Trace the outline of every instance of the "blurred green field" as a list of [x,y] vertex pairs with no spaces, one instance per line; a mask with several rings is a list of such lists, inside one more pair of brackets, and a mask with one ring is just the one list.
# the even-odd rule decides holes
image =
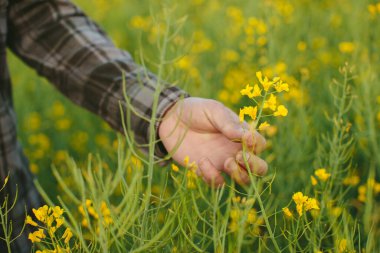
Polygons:
[[[380,252],[380,197],[380,85],[379,81],[380,61],[380,1],[336,1],[284,0],[248,1],[192,0],[188,1],[104,0],[75,0],[77,4],[105,30],[118,46],[130,52],[139,63],[143,63],[155,73],[160,52],[155,41],[163,36],[164,21],[170,16],[174,28],[181,28],[169,43],[168,58],[177,59],[164,67],[164,78],[181,86],[192,95],[216,99],[223,102],[238,113],[240,108],[250,102],[239,93],[247,83],[257,84],[256,72],[261,71],[268,77],[278,76],[289,84],[290,90],[280,100],[289,110],[288,117],[268,119],[271,126],[263,132],[268,141],[268,148],[262,156],[269,162],[269,172],[266,177],[255,180],[253,188],[239,187],[230,181],[223,192],[211,190],[198,181],[196,189],[187,189],[186,184],[176,185],[191,178],[184,167],[177,174],[169,165],[162,168],[155,167],[151,190],[153,202],[145,203],[146,180],[143,175],[150,169],[140,170],[141,163],[127,153],[126,158],[132,161],[125,173],[127,183],[118,190],[113,189],[96,199],[95,190],[119,175],[121,159],[118,155],[117,134],[97,117],[73,105],[51,85],[10,54],[9,58],[14,90],[14,100],[18,118],[18,134],[34,172],[42,186],[57,205],[63,205],[57,199],[57,194],[72,212],[71,223],[77,218],[82,227],[70,225],[78,242],[70,249],[74,252],[139,252]],[[53,178],[52,164],[66,185],[81,196],[80,200],[90,199],[99,206],[105,200],[110,207],[116,230],[103,226],[98,239],[96,229],[87,231],[76,208],[77,204]],[[96,179],[88,187],[78,186],[79,174],[74,173],[71,156],[85,172],[89,153],[98,154],[102,161],[92,163]],[[131,224],[120,230],[121,223],[116,221],[125,210],[139,212],[125,204],[115,204],[132,196],[146,204],[141,213],[143,221],[131,218]],[[298,191],[318,200],[320,210],[299,216],[291,198]],[[331,175],[325,181],[314,172],[323,167]],[[288,206],[293,214],[292,218],[286,217],[281,209]],[[253,202],[248,204],[241,199],[245,197]],[[128,187],[133,187],[133,193],[129,193]],[[311,175],[318,183],[312,182]]]

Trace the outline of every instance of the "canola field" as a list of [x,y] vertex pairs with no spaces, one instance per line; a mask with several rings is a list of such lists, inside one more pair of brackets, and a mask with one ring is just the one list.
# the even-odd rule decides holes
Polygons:
[[133,145],[133,139],[118,134],[99,118],[74,105],[51,85],[13,55],[9,56],[14,92],[14,102],[17,113],[19,138],[30,161],[30,167],[48,204],[35,211],[36,218],[27,217],[26,224],[36,228],[30,236],[36,252],[269,252],[380,252],[380,102],[380,2],[369,0],[356,1],[264,0],[255,1],[229,0],[150,1],[144,0],[75,0],[74,2],[104,29],[117,46],[130,52],[136,61],[156,74],[161,69],[162,78],[181,87],[193,96],[211,98],[222,102],[255,127],[267,140],[267,148],[261,156],[269,165],[268,173],[262,177],[250,174],[250,184],[240,185],[226,176],[226,184],[217,190],[208,186],[195,174],[196,166],[190,159],[182,167],[172,162],[158,163],[141,153]]

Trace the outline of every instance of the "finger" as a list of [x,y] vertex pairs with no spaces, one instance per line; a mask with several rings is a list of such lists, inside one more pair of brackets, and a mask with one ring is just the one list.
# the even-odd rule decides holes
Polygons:
[[238,165],[233,157],[231,157],[227,159],[224,164],[224,171],[236,182],[241,185],[244,185],[249,183],[250,181],[248,173]]
[[[264,160],[257,156],[251,153],[241,151],[237,153],[236,158],[237,163],[241,166],[248,170],[249,169],[253,174],[262,176],[266,174],[268,170],[268,166],[266,162]],[[248,169],[247,167],[248,164]]]
[[224,183],[224,179],[221,173],[212,163],[208,158],[202,158],[198,163],[198,167],[197,174],[200,175],[207,184],[218,187],[223,185]]
[[215,101],[212,107],[212,111],[208,110],[211,121],[214,127],[227,137],[229,140],[236,139],[242,139],[245,132],[249,131],[249,124],[245,121],[241,123],[239,119],[238,115],[231,110],[220,103]]
[[257,131],[251,132],[253,131],[248,131],[246,132],[245,132],[242,138],[243,143],[246,143],[248,149],[256,154],[260,154],[266,147],[266,141],[264,137],[259,133]]

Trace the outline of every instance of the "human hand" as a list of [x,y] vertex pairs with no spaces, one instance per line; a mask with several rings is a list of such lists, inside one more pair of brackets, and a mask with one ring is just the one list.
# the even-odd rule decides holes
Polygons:
[[[240,184],[246,184],[250,182],[249,175],[247,169],[250,169],[254,174],[263,175],[267,172],[268,167],[266,162],[257,156],[265,147],[266,140],[256,131],[250,131],[249,126],[246,122],[240,123],[239,118],[234,112],[215,100],[190,97],[178,102],[171,108],[166,113],[158,129],[159,136],[169,153],[177,147],[172,157],[179,164],[184,165],[184,158],[188,155],[191,161],[195,161],[198,166],[197,174],[202,176],[205,181],[209,184],[220,186],[225,182],[221,172],[227,173],[233,179]],[[243,145],[248,146],[245,155],[249,166],[247,167],[244,161],[243,154]]]

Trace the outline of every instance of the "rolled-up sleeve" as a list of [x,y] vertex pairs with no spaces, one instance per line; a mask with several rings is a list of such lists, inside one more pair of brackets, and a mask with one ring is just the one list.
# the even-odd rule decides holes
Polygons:
[[[151,119],[154,94],[158,88],[156,77],[135,63],[128,52],[118,49],[100,28],[93,22],[78,8],[69,1],[65,0],[11,0],[8,13],[8,47],[41,75],[45,77],[51,82],[64,94],[75,103],[99,115],[115,129],[122,132],[122,126],[119,102],[127,106],[123,94],[123,72],[125,77],[126,91],[129,102],[134,109],[130,114],[130,128],[134,133],[134,137],[137,144],[144,144],[149,143],[149,132],[150,122],[145,119]],[[174,86],[166,85],[160,92],[156,114],[156,118],[160,120],[167,109],[182,97],[189,96],[186,92]],[[167,153],[161,145],[157,145],[156,154],[161,157]],[[157,131],[158,124],[155,125]]]

